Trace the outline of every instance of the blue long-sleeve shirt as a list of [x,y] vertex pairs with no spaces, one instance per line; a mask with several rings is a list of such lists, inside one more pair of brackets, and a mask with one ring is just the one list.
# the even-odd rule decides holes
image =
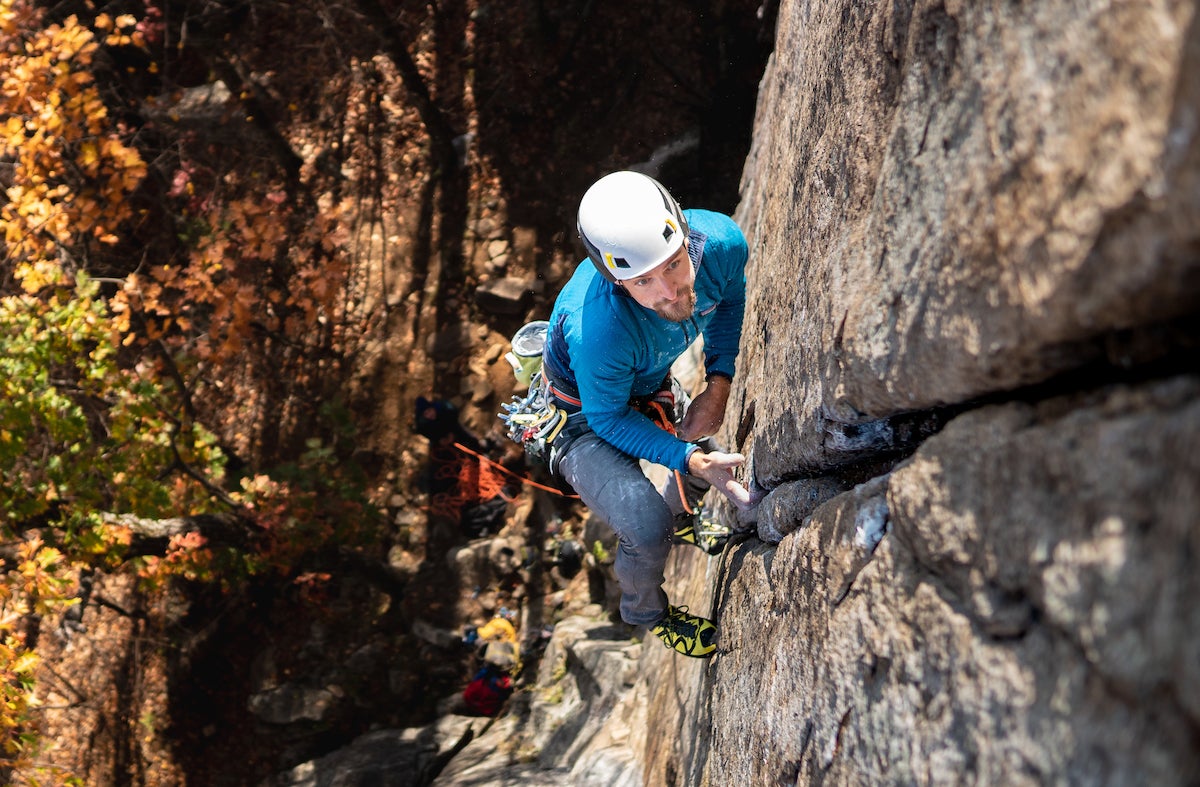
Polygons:
[[749,250],[743,233],[729,216],[707,210],[686,210],[689,227],[689,255],[695,270],[696,307],[691,318],[676,324],[637,303],[626,291],[601,276],[589,260],[582,262],[558,296],[550,318],[550,329],[543,360],[551,379],[577,391],[588,425],[596,434],[623,452],[686,473],[687,458],[694,446],[667,433],[629,405],[632,399],[657,392],[675,360],[702,334],[706,373],[733,377],[740,340],[745,301],[745,268]]

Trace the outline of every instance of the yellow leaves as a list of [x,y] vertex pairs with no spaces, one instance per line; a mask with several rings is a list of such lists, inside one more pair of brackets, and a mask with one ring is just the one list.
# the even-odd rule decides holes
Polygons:
[[4,121],[2,126],[0,126],[0,132],[3,136],[3,143],[7,150],[15,150],[24,144],[26,136],[25,133],[25,122],[23,118],[16,116],[9,116]]
[[[59,249],[93,241],[112,246],[119,241],[118,225],[132,216],[127,198],[146,176],[146,166],[137,151],[121,142],[119,130],[112,129],[107,110],[89,70],[97,44],[91,31],[73,16],[56,25],[37,30],[30,14],[20,18],[12,0],[1,0],[0,24],[21,26],[13,33],[24,36],[22,48],[0,47],[0,156],[12,162],[11,185],[0,204],[0,228],[9,258],[17,261],[18,278],[28,293],[58,281],[55,268]],[[136,19],[126,14],[114,20],[106,17],[98,20],[100,29],[110,28],[127,37],[136,33]]]
[[[45,545],[39,538],[34,537],[19,545],[14,568],[10,570],[5,586],[10,590],[18,593],[5,600],[4,611],[15,611],[17,606],[27,612],[31,609],[39,614],[47,614],[64,609],[78,602],[74,595],[76,583],[73,571],[59,550]],[[33,603],[28,604],[26,598]]]
[[18,263],[14,270],[15,277],[27,293],[34,294],[49,286],[59,285],[65,283],[66,277],[61,267],[56,261],[43,259],[33,259],[35,260]]
[[[7,580],[0,584],[0,632],[5,633],[0,645],[0,740],[6,753],[13,756],[20,755],[30,743],[29,732],[36,728],[29,716],[31,710],[41,704],[35,692],[35,674],[41,661],[37,653],[26,648],[24,636],[18,630],[31,612],[44,615],[78,602],[68,594],[77,586],[65,567],[62,554],[35,538],[20,544],[16,550],[15,567],[9,570]],[[9,758],[5,764],[11,767],[20,760]]]
[[25,577],[36,577],[62,560],[62,554],[58,549],[51,547],[45,547],[42,541],[36,537],[20,545],[18,549],[20,572]]
[[19,654],[17,658],[8,666],[9,671],[19,674],[31,674],[40,662],[39,658],[33,651],[26,651]]
[[12,0],[3,0],[0,4],[0,35],[9,40],[14,39],[22,24],[22,19],[18,10],[14,10]]
[[99,146],[95,140],[89,140],[82,143],[79,147],[79,152],[75,160],[85,172],[93,172],[97,170],[101,160]]
[[145,43],[142,33],[136,29],[137,20],[134,16],[127,14],[118,16],[115,20],[109,15],[105,13],[96,17],[94,27],[101,31],[112,31],[105,39],[105,44],[111,46],[133,45],[145,48]]

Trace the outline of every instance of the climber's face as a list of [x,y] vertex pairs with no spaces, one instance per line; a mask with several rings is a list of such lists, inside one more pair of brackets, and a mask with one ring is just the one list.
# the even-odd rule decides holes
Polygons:
[[696,303],[696,295],[693,287],[695,276],[685,243],[673,256],[642,276],[619,282],[639,304],[654,311],[660,316],[673,322],[682,322],[692,316]]

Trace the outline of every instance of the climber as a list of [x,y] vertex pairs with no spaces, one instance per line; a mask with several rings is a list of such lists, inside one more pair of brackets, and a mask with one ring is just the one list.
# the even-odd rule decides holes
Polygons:
[[[552,402],[571,415],[552,447],[550,468],[568,482],[593,513],[612,527],[620,540],[614,568],[622,593],[619,613],[628,624],[646,626],[670,648],[687,656],[707,657],[717,648],[714,622],[667,603],[663,572],[672,542],[687,542],[718,555],[728,539],[728,531],[700,521],[697,503],[713,485],[742,509],[751,505],[751,495],[733,474],[745,458],[718,450],[711,437],[723,421],[738,352],[745,296],[746,238],[729,216],[706,210],[683,210],[658,181],[630,170],[603,176],[587,190],[578,209],[578,231],[588,255],[559,294],[550,317],[543,368]],[[707,387],[691,401],[670,373],[671,365],[703,333]],[[640,458],[675,471],[661,494],[641,471]],[[647,415],[661,414],[658,426]]]

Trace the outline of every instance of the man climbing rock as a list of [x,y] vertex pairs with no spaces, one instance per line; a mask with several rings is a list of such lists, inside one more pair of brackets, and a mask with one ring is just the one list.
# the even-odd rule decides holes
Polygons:
[[[669,603],[663,588],[665,563],[673,542],[688,542],[714,555],[724,547],[729,531],[713,534],[710,523],[701,524],[696,505],[712,485],[743,509],[750,504],[750,492],[733,476],[744,457],[719,451],[710,437],[723,422],[739,345],[745,297],[746,239],[731,217],[707,210],[683,210],[659,182],[638,172],[622,171],[602,177],[585,193],[578,211],[578,231],[591,261],[581,263],[554,303],[544,355],[544,371],[553,403],[571,415],[554,443],[549,464],[573,487],[592,512],[612,527],[620,540],[614,567],[622,591],[620,614],[629,625],[646,626],[669,647],[687,656],[707,657],[716,649],[716,624]],[[704,338],[706,388],[691,402],[670,373],[671,366],[701,334]],[[661,494],[640,469],[641,458],[673,470],[673,477]]]

